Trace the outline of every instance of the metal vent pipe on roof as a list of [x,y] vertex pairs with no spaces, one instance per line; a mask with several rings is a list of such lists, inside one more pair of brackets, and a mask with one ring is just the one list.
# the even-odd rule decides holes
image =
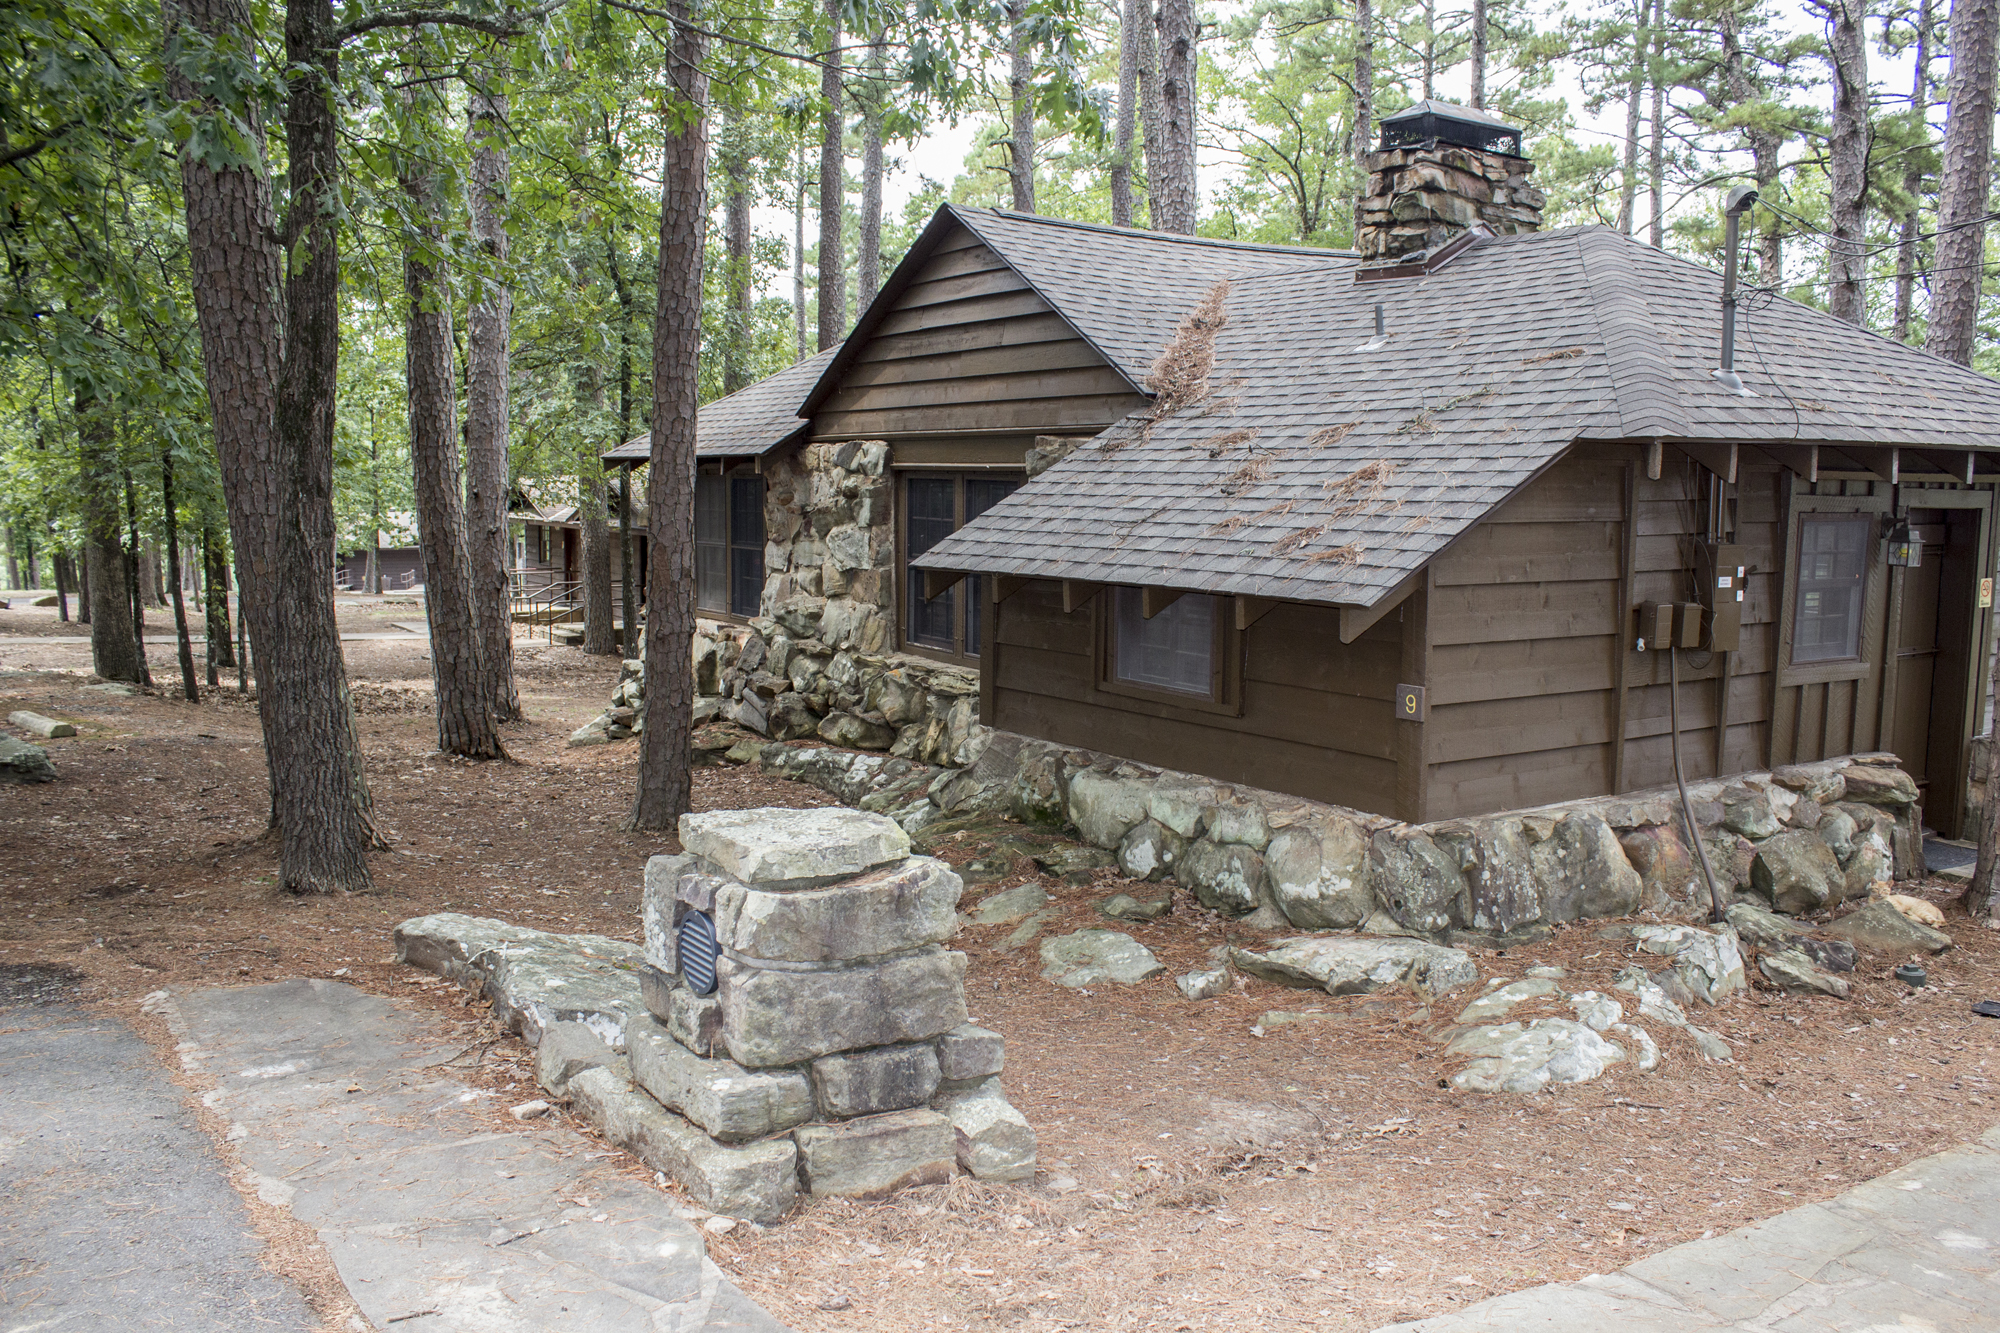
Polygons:
[[1719,368],[1712,372],[1712,377],[1725,389],[1740,396],[1757,396],[1742,383],[1733,366],[1736,318],[1741,216],[1759,199],[1758,191],[1751,185],[1739,185],[1730,192],[1725,201],[1725,262],[1722,298],[1722,336]]

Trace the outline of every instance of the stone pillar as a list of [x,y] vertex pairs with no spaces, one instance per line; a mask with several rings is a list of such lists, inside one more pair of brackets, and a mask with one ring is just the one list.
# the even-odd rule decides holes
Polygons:
[[632,1019],[625,1034],[634,1077],[654,1098],[720,1144],[792,1142],[799,1188],[811,1193],[874,1198],[914,1184],[939,1183],[962,1169],[983,1180],[1031,1180],[1035,1167],[1034,1133],[999,1087],[1005,1052],[1000,1036],[969,1024],[963,991],[965,956],[944,947],[955,928],[961,881],[942,860],[911,855],[907,834],[884,816],[843,809],[772,809],[686,815],[679,824],[684,853],[648,861],[643,910],[647,957],[640,983],[649,1013]]

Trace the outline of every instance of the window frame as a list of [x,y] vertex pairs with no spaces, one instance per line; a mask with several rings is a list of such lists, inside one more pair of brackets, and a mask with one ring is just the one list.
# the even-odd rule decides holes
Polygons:
[[[1794,493],[1786,522],[1785,556],[1776,665],[1778,687],[1866,679],[1879,673],[1888,586],[1879,521],[1890,510],[1887,496],[1830,496]],[[1820,662],[1794,663],[1792,657],[1802,562],[1800,555],[1806,517],[1818,515],[1833,517],[1869,517],[1874,524],[1866,551],[1857,657]]]
[[1218,594],[1183,594],[1211,596],[1214,606],[1210,671],[1211,695],[1205,696],[1127,681],[1118,677],[1116,667],[1118,616],[1116,603],[1120,585],[1105,585],[1092,600],[1094,658],[1093,687],[1098,694],[1226,716],[1241,716],[1243,711],[1242,637],[1236,626],[1236,597]]
[[[953,648],[948,650],[910,638],[910,600],[921,586],[922,571],[910,569],[909,521],[911,514],[909,483],[913,480],[952,482],[953,487],[952,518],[954,534],[966,525],[966,482],[1012,480],[1018,486],[1027,480],[1025,469],[1012,467],[949,467],[927,466],[893,469],[895,554],[894,587],[897,652],[977,670],[985,655],[968,652],[969,628],[968,610],[978,606],[982,641],[991,633],[993,619],[987,608],[987,593],[982,575],[970,574],[953,585],[948,594],[953,597]],[[990,649],[990,642],[982,642],[982,647]]]
[[[716,467],[697,467],[696,488],[705,480],[720,482],[722,487],[723,540],[720,544],[722,555],[721,576],[725,603],[732,598],[735,579],[734,556],[737,551],[753,549],[737,541],[733,492],[737,482],[754,481],[758,486],[759,509],[766,531],[754,547],[758,565],[758,607],[750,612],[739,612],[729,605],[718,607],[702,605],[699,567],[700,547],[714,544],[696,541],[696,611],[699,616],[728,623],[745,623],[762,613],[762,590],[768,579],[768,568],[765,562],[765,549],[768,544],[768,485],[760,470],[750,465]],[[701,500],[696,496],[697,512]]]

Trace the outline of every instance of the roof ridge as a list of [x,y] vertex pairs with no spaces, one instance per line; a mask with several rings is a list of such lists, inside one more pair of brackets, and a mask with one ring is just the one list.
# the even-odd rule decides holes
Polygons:
[[[1675,411],[1663,390],[1676,376],[1651,328],[1653,322],[1642,291],[1633,291],[1621,277],[1594,270],[1590,259],[1597,246],[1585,246],[1586,232],[1603,231],[1622,240],[1631,240],[1613,228],[1579,228],[1571,240],[1586,289],[1593,297],[1588,303],[1611,385],[1611,405],[1627,437],[1692,437],[1693,425],[1684,412]],[[1641,387],[1650,380],[1656,391],[1647,393]],[[1635,413],[1630,407],[1642,403],[1643,409]]]
[[1289,245],[1197,236],[1054,217],[994,207],[950,204],[956,213],[975,213],[1030,223],[1182,244],[1333,259],[1359,260],[1358,252],[1320,247]]

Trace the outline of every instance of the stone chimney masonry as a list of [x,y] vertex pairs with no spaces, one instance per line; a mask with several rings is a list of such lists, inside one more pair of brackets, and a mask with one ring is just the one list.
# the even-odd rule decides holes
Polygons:
[[1546,196],[1528,181],[1534,164],[1520,154],[1520,131],[1484,112],[1428,99],[1383,120],[1381,147],[1363,159],[1369,175],[1357,208],[1356,247],[1364,264],[1395,262],[1436,249],[1481,222],[1499,235],[1538,231]]

